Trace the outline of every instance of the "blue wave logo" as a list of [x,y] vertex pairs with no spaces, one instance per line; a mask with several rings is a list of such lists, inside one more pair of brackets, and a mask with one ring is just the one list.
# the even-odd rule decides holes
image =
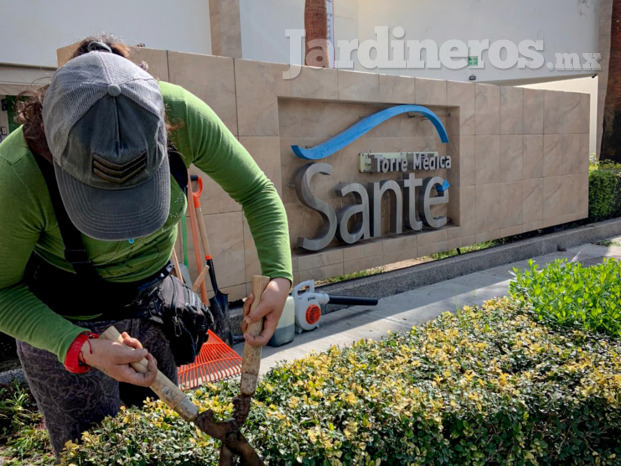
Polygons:
[[336,136],[323,143],[311,148],[303,148],[297,145],[290,146],[297,157],[307,160],[320,160],[326,158],[350,144],[374,128],[391,118],[404,113],[414,113],[422,115],[428,119],[435,127],[442,142],[447,144],[448,136],[445,127],[435,113],[425,107],[417,105],[399,105],[378,112],[366,117],[360,121]]

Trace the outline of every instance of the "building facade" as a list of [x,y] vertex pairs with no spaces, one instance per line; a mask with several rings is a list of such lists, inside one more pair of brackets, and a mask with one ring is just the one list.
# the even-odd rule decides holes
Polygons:
[[[164,1],[136,2],[160,7],[157,15],[146,13],[129,31],[103,14],[101,24],[119,25],[117,34],[133,45],[135,60],[148,62],[150,72],[158,78],[184,86],[211,105],[276,186],[284,202],[289,220],[295,281],[326,278],[577,220],[588,216],[588,182],[590,94],[515,87],[533,79],[559,79],[558,69],[504,69],[480,65],[491,60],[509,61],[515,41],[519,57],[556,63],[554,53],[575,50],[582,66],[597,45],[597,2],[581,1],[563,11],[560,1],[540,2],[479,1],[455,2],[438,2],[390,2],[390,7],[378,8],[379,2],[334,0],[334,40],[357,41],[357,57],[352,68],[333,69],[301,67],[286,57],[291,54],[291,39],[303,26],[303,1],[210,0],[208,12],[204,2],[188,2],[181,16],[192,15],[203,36],[185,35],[184,27],[171,20]],[[251,237],[239,206],[229,199],[219,187],[205,177],[203,209],[222,288],[235,300],[247,295],[250,276],[260,272]],[[93,31],[72,30],[67,19],[57,29],[72,31],[72,37],[52,33],[53,60],[23,53],[0,57],[0,85],[11,91],[21,73],[49,73],[68,58],[70,47],[61,48],[56,56],[56,40],[68,45]],[[408,68],[407,41],[432,41],[418,60],[431,59],[436,42],[441,69]],[[490,44],[501,41],[497,56],[467,52],[463,69],[450,68],[461,58],[459,42],[490,40]],[[562,49],[519,48],[522,41],[564,44]],[[405,68],[370,66],[381,61],[406,61]],[[57,2],[57,12],[71,5],[79,19],[82,3]],[[551,4],[557,7],[558,24],[546,26],[549,20]],[[566,78],[584,75],[582,70],[567,70]],[[344,59],[339,52],[331,56],[338,66]],[[214,48],[231,56],[208,55]],[[388,37],[386,57],[382,36]],[[123,21],[132,19],[130,9]]]

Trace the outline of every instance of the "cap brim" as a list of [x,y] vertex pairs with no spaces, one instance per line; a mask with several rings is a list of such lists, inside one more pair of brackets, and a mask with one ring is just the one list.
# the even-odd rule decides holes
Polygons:
[[126,240],[150,235],[162,227],[169,216],[170,202],[170,171],[167,158],[164,158],[159,168],[151,179],[138,186],[127,189],[115,190],[96,189],[80,182],[65,172],[54,162],[54,167],[61,197],[69,217],[79,231],[88,236],[99,240],[112,241]]

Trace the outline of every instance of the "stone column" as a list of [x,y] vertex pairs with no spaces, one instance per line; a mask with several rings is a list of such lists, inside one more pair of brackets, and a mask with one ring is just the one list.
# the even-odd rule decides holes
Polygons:
[[601,54],[601,60],[600,62],[602,69],[598,74],[598,93],[597,116],[597,122],[596,157],[599,159],[601,147],[604,109],[607,90],[610,58],[611,30],[612,8],[613,0],[600,0],[599,43],[599,51]]
[[209,0],[212,54],[214,55],[238,58],[242,57],[241,33],[239,0]]

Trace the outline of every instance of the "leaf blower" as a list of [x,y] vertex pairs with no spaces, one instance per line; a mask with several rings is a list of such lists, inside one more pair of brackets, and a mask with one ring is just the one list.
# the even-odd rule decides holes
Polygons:
[[340,296],[330,295],[324,292],[315,291],[315,285],[314,280],[309,280],[300,283],[294,287],[291,294],[295,304],[295,326],[296,334],[315,329],[319,324],[322,313],[321,305],[330,304],[357,305],[363,305],[374,306],[378,304],[378,299],[361,297]]

